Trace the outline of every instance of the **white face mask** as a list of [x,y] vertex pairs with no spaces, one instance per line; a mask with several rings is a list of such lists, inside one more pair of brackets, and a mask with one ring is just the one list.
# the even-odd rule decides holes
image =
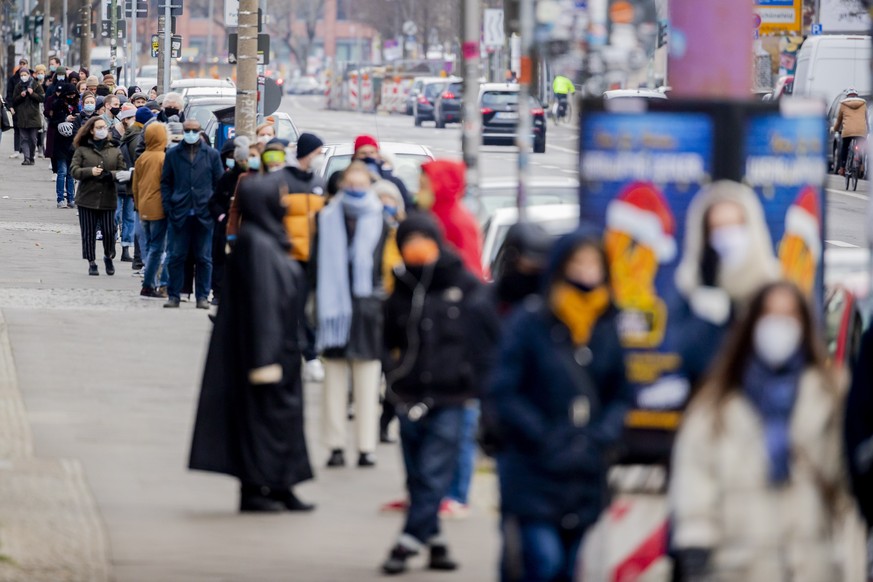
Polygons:
[[772,369],[777,370],[784,366],[797,351],[800,346],[802,337],[802,330],[800,322],[794,317],[781,315],[766,315],[757,322],[754,330],[753,343],[755,352],[762,362]]
[[96,129],[95,132],[95,138],[98,140],[102,140],[107,138],[109,133],[108,129],[104,128],[102,129]]
[[273,139],[273,136],[267,135],[260,135],[262,136],[258,136],[258,142],[265,144],[269,142],[269,141]]
[[750,248],[750,240],[748,227],[744,225],[732,225],[713,229],[710,235],[710,244],[720,257],[722,264],[726,267],[735,267],[744,263],[748,255]]
[[319,174],[323,168],[325,164],[326,158],[324,154],[320,154],[312,159],[310,163],[310,170],[312,173]]

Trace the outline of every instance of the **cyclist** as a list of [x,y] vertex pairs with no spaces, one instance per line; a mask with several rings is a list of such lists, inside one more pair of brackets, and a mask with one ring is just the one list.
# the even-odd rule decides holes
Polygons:
[[568,104],[568,96],[575,93],[575,87],[572,81],[568,78],[558,74],[553,81],[553,90],[558,106],[556,118],[566,115]]
[[848,149],[853,138],[866,138],[868,133],[867,120],[867,105],[865,100],[859,97],[857,90],[851,88],[846,90],[846,96],[841,102],[838,115],[833,130],[835,132],[841,132],[841,140],[840,155],[835,166],[838,170],[839,175],[845,175],[845,166],[848,156]]

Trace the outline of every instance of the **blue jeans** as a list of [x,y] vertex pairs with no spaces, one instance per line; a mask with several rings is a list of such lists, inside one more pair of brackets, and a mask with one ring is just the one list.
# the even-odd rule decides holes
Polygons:
[[576,568],[578,555],[585,532],[584,528],[571,531],[562,530],[559,525],[541,521],[518,521],[514,519],[505,519],[502,525],[504,538],[503,559],[500,578],[502,582],[571,582],[576,579]]
[[119,195],[115,218],[117,224],[121,225],[121,243],[122,247],[130,247],[134,245],[135,216],[133,200],[132,196],[124,195]]
[[185,263],[188,255],[189,249],[193,248],[195,257],[196,273],[195,280],[196,284],[195,295],[197,300],[208,300],[211,282],[212,262],[211,258],[213,226],[212,222],[204,223],[194,216],[188,216],[182,223],[170,223],[169,231],[172,244],[169,248],[169,268],[168,297],[179,299],[184,282]]
[[167,220],[165,219],[151,221],[141,221],[141,226],[143,234],[141,245],[145,267],[143,275],[143,287],[157,288],[157,272],[161,264],[163,254],[166,246]]
[[480,412],[479,401],[468,402],[464,411],[464,422],[460,453],[453,480],[447,497],[464,505],[468,504],[470,486],[475,468],[477,449],[476,437]]
[[66,199],[68,203],[74,203],[75,187],[74,179],[70,172],[70,161],[66,157],[62,157],[57,160],[56,196],[58,204]]
[[423,418],[416,422],[410,420],[404,415],[400,415],[400,432],[403,456],[407,477],[406,483],[409,495],[409,506],[403,532],[424,544],[439,536],[440,530],[438,513],[441,502],[448,492],[457,465],[464,422],[464,406],[450,406],[433,409]]

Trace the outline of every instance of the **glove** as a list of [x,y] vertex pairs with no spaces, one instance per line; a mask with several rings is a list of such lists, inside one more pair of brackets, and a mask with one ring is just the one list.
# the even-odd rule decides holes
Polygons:
[[116,171],[116,180],[121,183],[129,182],[132,172],[133,171],[127,170],[122,171]]

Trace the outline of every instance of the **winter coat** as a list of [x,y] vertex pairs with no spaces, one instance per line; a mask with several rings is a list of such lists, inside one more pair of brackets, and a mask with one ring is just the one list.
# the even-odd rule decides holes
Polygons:
[[845,139],[851,137],[866,137],[868,132],[867,123],[867,105],[864,99],[857,97],[845,99],[841,102],[838,115],[834,127],[834,132],[841,132],[841,137]]
[[[302,270],[287,255],[287,243],[281,221],[284,210],[275,191],[254,179],[240,185],[246,191],[241,204],[244,220],[234,251],[227,259],[227,276],[209,348],[198,407],[189,465],[193,469],[222,473],[237,477],[242,483],[284,490],[312,477],[304,433],[304,407],[301,368],[302,357],[298,338],[300,303],[304,299],[300,291],[304,285]],[[249,379],[250,371],[278,364],[282,371],[281,381],[271,384],[252,384]]]
[[[421,269],[407,270],[401,265],[395,269],[396,279],[394,291],[384,305],[384,341],[386,354],[384,368],[391,396],[396,402],[409,405],[421,402],[430,402],[429,406],[458,405],[478,396],[490,367],[499,334],[499,322],[486,290],[478,280],[464,268],[459,258],[445,250],[433,270],[432,275],[423,275]],[[413,308],[413,297],[420,288],[424,291],[422,309]],[[413,315],[417,315],[415,321],[409,321]],[[421,283],[430,279],[429,285]]]
[[434,204],[432,210],[444,230],[446,240],[453,246],[467,268],[481,280],[485,280],[481,262],[482,238],[481,231],[475,218],[460,202],[465,190],[465,169],[463,163],[446,160],[438,160],[422,164],[422,170],[430,179],[434,195]]
[[141,220],[147,221],[160,220],[165,218],[162,200],[161,187],[161,179],[165,156],[165,151],[168,138],[165,126],[158,124],[154,124],[145,129],[145,141],[147,149],[136,161],[131,183],[134,202],[134,206],[139,213]]
[[675,444],[669,495],[673,526],[673,544],[677,550],[696,549],[709,550],[708,565],[716,582],[771,582],[775,580],[790,580],[794,582],[831,582],[840,579],[836,566],[832,531],[843,496],[844,464],[840,437],[841,399],[816,369],[807,369],[802,376],[790,423],[791,457],[791,477],[785,485],[773,486],[769,480],[769,461],[761,416],[750,401],[738,391],[718,405],[705,393],[689,408]]
[[[135,169],[135,157],[131,150],[131,146],[135,141],[140,131],[142,131],[132,126],[130,129],[126,130],[119,140],[120,144],[120,148],[126,164],[128,168]],[[132,190],[129,183],[118,183],[118,196],[132,196]],[[118,132],[113,131],[110,133],[113,135]]]
[[[71,174],[79,183],[75,201],[79,207],[101,210],[116,210],[118,203],[115,177],[118,171],[127,169],[122,155],[117,143],[108,139],[99,145],[90,138],[86,138],[84,144],[75,149],[71,165]],[[101,166],[104,171],[99,177],[92,174],[92,168]]]
[[49,120],[49,133],[54,135],[52,155],[53,160],[58,160],[65,159],[69,162],[71,160],[73,152],[73,142],[75,135],[75,131],[70,137],[62,136],[58,131],[58,125],[66,122],[68,116],[78,116],[78,108],[68,104],[64,99],[56,98],[53,103]]
[[231,202],[236,191],[239,178],[244,172],[242,168],[236,166],[224,172],[218,182],[214,193],[209,204],[210,213],[214,220],[218,221],[221,215],[225,215],[224,223],[227,224],[227,216],[230,210]]
[[863,335],[862,343],[852,375],[852,383],[847,402],[845,424],[845,440],[847,457],[852,486],[860,510],[869,527],[873,527],[873,452],[871,448],[873,441],[873,327]]
[[[13,106],[15,110],[15,123],[17,127],[25,129],[42,128],[43,122],[43,117],[41,104],[45,99],[45,93],[42,84],[31,77],[27,83],[17,82],[13,95]],[[32,92],[22,96],[21,93],[28,90],[32,88]]]
[[313,173],[304,171],[294,166],[290,166],[279,172],[270,175],[279,180],[284,180],[287,194],[285,198],[287,205],[286,217],[284,223],[292,245],[291,252],[293,258],[302,262],[308,262],[312,253],[312,243],[314,239],[316,226],[315,215],[325,206],[325,199],[322,195],[324,190],[323,181]]
[[190,216],[195,216],[203,225],[212,226],[212,218],[209,211],[209,203],[218,181],[224,173],[218,151],[198,141],[196,146],[189,146],[183,143],[168,150],[165,159],[161,181],[161,188],[164,211],[171,224],[180,225]]

